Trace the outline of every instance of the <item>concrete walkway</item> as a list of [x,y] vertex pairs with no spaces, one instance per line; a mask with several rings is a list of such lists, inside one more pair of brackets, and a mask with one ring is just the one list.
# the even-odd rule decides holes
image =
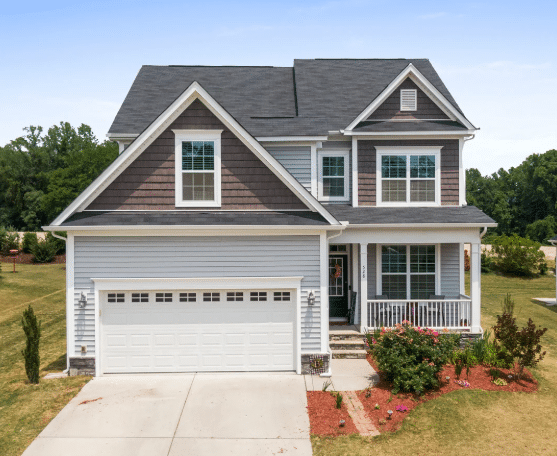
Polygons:
[[305,375],[305,382],[307,391],[321,391],[325,382],[332,382],[327,391],[356,391],[365,389],[378,383],[379,379],[378,375],[366,359],[332,359],[332,376],[328,378],[317,375]]
[[51,422],[25,452],[24,456],[66,456],[78,454],[84,456],[176,456],[185,454],[189,456],[222,455],[285,455],[310,456],[312,451],[309,435],[309,421],[306,409],[307,404],[304,377],[292,374],[193,374],[189,375],[170,375],[112,376],[93,379],[81,391]]

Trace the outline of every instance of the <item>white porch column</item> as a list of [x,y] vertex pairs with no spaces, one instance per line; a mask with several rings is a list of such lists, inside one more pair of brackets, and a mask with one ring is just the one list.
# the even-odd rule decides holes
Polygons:
[[471,243],[470,264],[470,287],[472,306],[471,326],[472,332],[480,332],[481,326],[481,243]]
[[367,312],[368,308],[367,304],[368,294],[368,285],[367,280],[368,272],[367,268],[368,264],[368,243],[360,243],[360,292],[361,314],[361,327],[368,327],[368,321]]

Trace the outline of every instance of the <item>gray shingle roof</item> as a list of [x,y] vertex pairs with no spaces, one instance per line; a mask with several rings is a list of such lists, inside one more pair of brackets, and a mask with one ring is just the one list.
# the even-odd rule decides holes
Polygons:
[[320,214],[308,211],[278,212],[212,212],[190,211],[87,211],[74,214],[63,223],[60,227],[93,226],[136,226],[140,225],[177,226],[202,225],[202,226],[251,225],[255,226],[260,225],[317,226],[330,225]]
[[354,207],[347,205],[331,204],[326,206],[327,210],[338,220],[342,222],[347,220],[351,225],[360,224],[370,225],[377,224],[431,224],[437,223],[450,224],[464,224],[487,225],[495,224],[496,222],[477,208],[473,206],[455,207],[448,206],[436,207],[406,207],[402,208],[384,207]]
[[427,59],[375,59],[353,60],[318,59],[314,60],[294,60],[294,67],[219,67],[187,66],[143,66],[139,72],[119,111],[109,131],[112,134],[139,134],[154,120],[193,82],[198,81],[252,136],[305,135],[326,135],[328,131],[343,129],[359,115],[388,85],[399,73],[411,63],[459,110],[457,104]]

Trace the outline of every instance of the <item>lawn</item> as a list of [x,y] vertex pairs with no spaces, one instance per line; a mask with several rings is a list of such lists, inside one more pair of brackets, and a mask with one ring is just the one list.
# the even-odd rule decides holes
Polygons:
[[12,274],[10,264],[2,263],[2,271],[0,275],[0,455],[5,456],[20,455],[50,421],[82,387],[90,378],[78,377],[40,381],[39,385],[30,385],[26,378],[23,359],[21,354],[25,341],[21,325],[21,314],[30,302],[42,324],[41,353],[41,377],[49,372],[62,371],[66,366],[65,321],[65,265],[17,265],[17,273]]
[[473,454],[478,455],[497,454],[514,455],[557,454],[557,428],[553,414],[557,407],[557,309],[545,307],[532,301],[532,297],[551,297],[555,295],[555,279],[553,275],[532,279],[509,278],[493,274],[482,275],[482,327],[489,328],[494,324],[501,307],[501,301],[508,291],[516,301],[515,311],[519,324],[524,324],[529,316],[537,323],[549,328],[543,340],[547,355],[543,362],[532,371],[540,383],[539,392],[532,394],[520,393],[487,392],[468,390],[455,391],[418,407],[409,414],[400,431],[393,434],[385,434],[373,439],[356,436],[330,438],[312,437],[314,455],[323,456],[358,455],[450,455]]

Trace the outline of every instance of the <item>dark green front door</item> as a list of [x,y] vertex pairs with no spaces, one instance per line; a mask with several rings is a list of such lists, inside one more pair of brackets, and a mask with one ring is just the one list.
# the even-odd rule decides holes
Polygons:
[[343,318],[347,316],[348,308],[348,287],[347,276],[348,276],[347,265],[348,255],[331,255],[329,258],[329,316],[332,318]]

